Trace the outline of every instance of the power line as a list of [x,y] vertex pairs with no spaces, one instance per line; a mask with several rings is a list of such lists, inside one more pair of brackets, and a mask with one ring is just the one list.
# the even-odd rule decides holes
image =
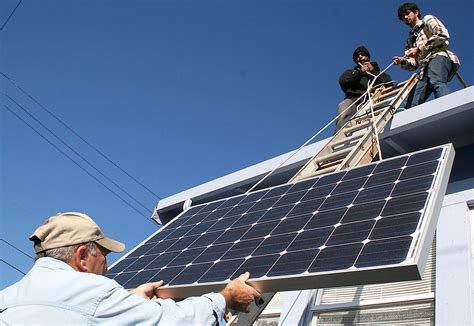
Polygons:
[[128,192],[120,186],[110,178],[98,169],[91,163],[79,153],[76,151],[69,145],[58,136],[25,108],[7,94],[5,95],[8,99],[14,103],[28,115],[49,132],[59,141],[70,150],[79,157],[92,168],[98,173],[105,178],[123,192],[130,198],[143,208],[149,213],[152,213],[147,207]]
[[137,212],[137,213],[146,218],[146,220],[156,226],[157,225],[148,218],[148,217],[138,210],[121,196],[114,191],[106,185],[99,179],[79,164],[74,160],[66,153],[58,147],[38,131],[9,107],[6,105],[3,106],[11,113],[24,123],[42,138],[57,150],[65,156],[70,160],[88,175],[96,181],[117,197],[128,206]]
[[17,271],[24,275],[26,275],[26,273],[21,270],[13,265],[9,263],[3,259],[0,258],[0,261],[4,263]]
[[99,179],[79,164],[74,160],[66,153],[58,147],[43,135],[31,125],[17,114],[11,108],[4,104],[4,106],[7,110],[14,115],[29,127],[42,138],[57,150],[65,156],[70,160],[82,170],[96,181],[99,183],[116,196],[121,200],[127,205],[133,209],[139,214],[144,217],[151,222],[143,213],[138,210],[121,196],[111,189],[106,185]]
[[13,15],[19,6],[21,4],[22,0],[19,0],[19,1],[16,6],[12,11],[0,29],[0,31],[2,31],[9,21],[10,19]]
[[24,255],[32,259],[33,261],[34,259],[35,258],[30,255],[26,253],[17,247],[6,240],[2,238],[0,238],[0,241],[2,241],[13,248],[20,252]]
[[57,121],[61,124],[76,136],[105,159],[125,174],[135,182],[146,190],[158,199],[163,199],[153,192],[150,188],[146,186],[141,182],[113,161],[110,158],[80,135],[66,123],[49,110],[43,105],[34,97],[26,91],[13,80],[4,73],[0,71],[0,74],[25,95],[28,97]]

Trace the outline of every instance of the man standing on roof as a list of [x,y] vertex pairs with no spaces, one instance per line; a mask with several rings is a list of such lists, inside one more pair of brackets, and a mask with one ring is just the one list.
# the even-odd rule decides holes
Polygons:
[[453,78],[460,64],[459,60],[455,54],[448,50],[449,40],[449,34],[447,29],[439,19],[431,15],[426,15],[422,20],[418,6],[414,3],[406,3],[398,8],[398,18],[411,28],[407,41],[405,55],[404,57],[396,56],[393,57],[393,62],[398,65],[407,70],[415,70],[420,66],[419,76],[419,80],[415,88],[414,92],[409,98],[406,104],[406,108],[408,108],[424,103],[433,92],[436,99],[450,93],[447,83]]
[[36,230],[30,238],[34,243],[36,262],[30,271],[18,282],[0,292],[0,325],[13,325],[24,324],[47,325],[86,324],[133,325],[141,324],[150,325],[160,324],[169,325],[225,325],[223,318],[226,307],[241,311],[247,311],[249,304],[260,297],[259,293],[245,282],[249,277],[248,272],[228,283],[220,293],[211,293],[177,302],[170,299],[156,299],[156,290],[162,285],[163,281],[144,284],[128,292],[115,281],[103,276],[107,270],[106,255],[110,252],[122,252],[125,248],[124,244],[106,237],[96,223],[88,215],[73,212],[59,214],[49,218]]
[[[342,90],[345,94],[345,99],[338,105],[338,114],[339,116],[336,121],[336,132],[344,126],[356,112],[359,104],[363,103],[364,97],[360,98],[367,90],[370,82],[381,72],[377,62],[370,62],[370,52],[363,46],[360,47],[356,48],[353,54],[353,61],[357,64],[353,69],[349,69],[343,72],[339,79],[339,83]],[[373,86],[375,87],[384,84],[391,85],[391,78],[387,73],[382,73],[376,80]]]

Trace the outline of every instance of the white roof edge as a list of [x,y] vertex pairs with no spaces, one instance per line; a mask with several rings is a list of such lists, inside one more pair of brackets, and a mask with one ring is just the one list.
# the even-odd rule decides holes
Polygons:
[[[213,180],[199,185],[165,198],[158,202],[157,210],[177,204],[191,198],[195,198],[205,194],[209,194],[215,191],[222,192],[226,188],[233,189],[239,184],[267,173],[283,162],[286,158],[293,154],[296,150],[294,150],[256,164]],[[317,142],[309,145],[301,149],[299,153],[298,153],[281,166],[282,169],[291,165],[308,159],[313,156],[315,152],[322,148],[329,138]]]
[[[156,208],[158,212],[163,209],[169,207],[174,206],[190,198],[198,198],[203,195],[212,195],[212,193],[238,188],[239,184],[243,184],[254,178],[261,176],[273,169],[295,151],[291,151],[278,156],[264,161],[213,180],[191,188],[160,200]],[[381,135],[382,139],[392,134],[402,132],[407,128],[414,128],[413,123],[420,120],[430,119],[439,114],[460,107],[474,107],[474,85],[423,104],[394,116],[391,123]],[[327,138],[307,146],[282,166],[282,169],[312,157],[331,138]]]
[[460,90],[437,99],[432,100],[406,111],[402,112],[402,114],[396,114],[392,119],[389,130],[384,131],[382,137],[386,136],[389,134],[402,132],[403,127],[409,127],[408,125],[416,121],[420,121],[424,119],[429,119],[443,112],[450,111],[454,108],[464,107],[470,104],[474,103],[474,85]]

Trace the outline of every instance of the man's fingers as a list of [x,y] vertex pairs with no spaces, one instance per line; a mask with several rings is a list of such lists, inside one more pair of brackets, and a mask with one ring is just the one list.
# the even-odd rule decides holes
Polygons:
[[253,300],[259,300],[261,296],[260,292],[258,291],[252,286],[246,283],[246,281],[250,278],[250,274],[251,273],[247,272],[238,277],[245,283],[245,285],[249,288],[250,292],[249,294],[253,297]]
[[399,64],[401,63],[403,58],[398,56],[394,56],[392,59],[393,63],[395,64]]
[[163,281],[161,280],[162,281],[152,282],[146,283],[141,285],[134,289],[130,290],[131,292],[136,294],[140,296],[145,299],[151,299],[155,296],[157,296],[157,289],[163,285]]
[[247,287],[251,288],[251,294],[255,299],[259,299],[261,295],[254,287],[246,283],[246,282],[250,277],[250,273],[248,272],[245,273],[240,275],[238,278],[239,279],[243,282],[244,282]]
[[158,288],[162,286],[164,282],[165,281],[161,280],[159,281],[150,283],[154,286],[152,287]]
[[153,296],[158,297],[157,290],[163,285],[164,281],[162,280],[159,281],[150,283],[152,286],[152,290]]
[[239,277],[228,283],[226,287],[220,292],[224,297],[226,301],[227,306],[233,309],[238,311],[249,312],[249,307],[251,303],[261,298],[260,293],[251,285],[245,282],[250,278],[250,274],[251,273],[247,272],[240,275]]
[[246,282],[250,277],[250,273],[248,272],[246,272],[242,274],[237,278],[240,280],[244,282]]
[[256,300],[260,299],[261,295],[259,291],[257,291],[254,287],[253,289],[253,295]]

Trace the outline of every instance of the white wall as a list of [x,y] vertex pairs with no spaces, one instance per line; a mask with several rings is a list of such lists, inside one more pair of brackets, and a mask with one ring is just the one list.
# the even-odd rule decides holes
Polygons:
[[437,228],[437,268],[436,272],[437,276],[436,283],[436,323],[439,325],[474,325],[474,302],[473,298],[474,288],[472,264],[472,231],[470,215],[468,204],[474,200],[474,190],[472,189],[446,195]]

